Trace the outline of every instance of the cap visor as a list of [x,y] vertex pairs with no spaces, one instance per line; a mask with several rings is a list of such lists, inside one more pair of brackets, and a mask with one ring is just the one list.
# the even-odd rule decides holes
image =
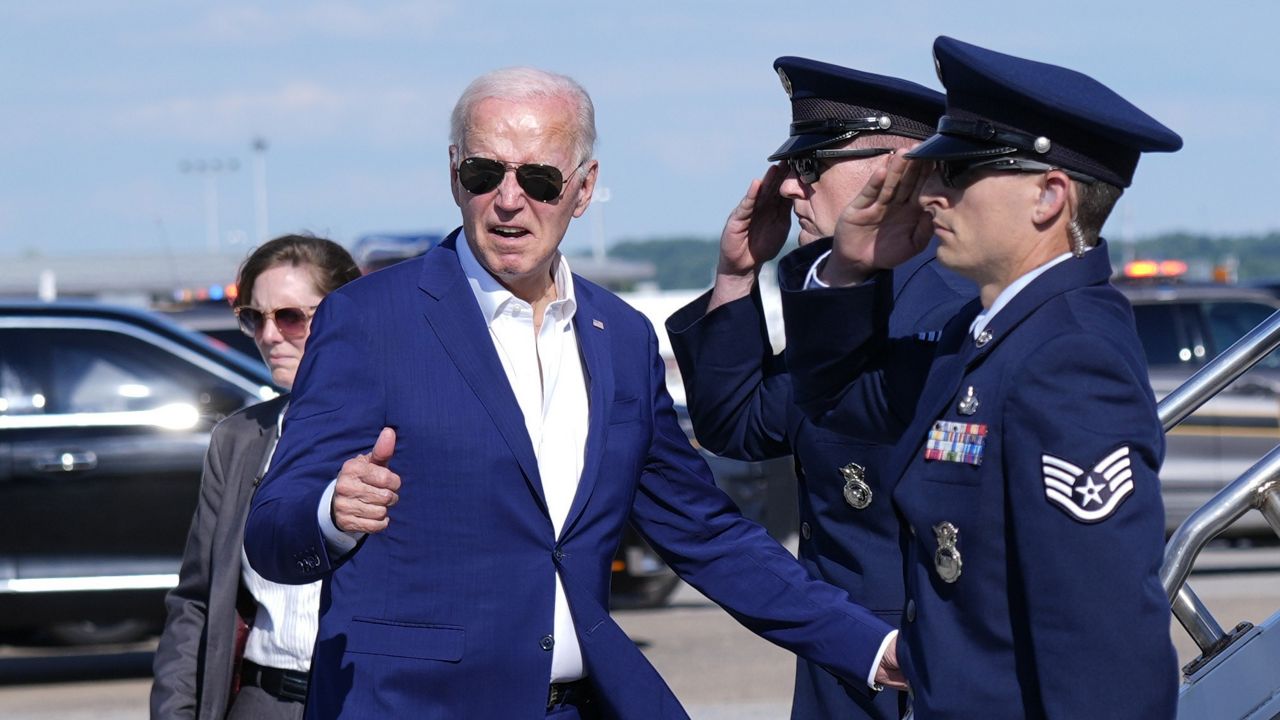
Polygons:
[[946,160],[965,159],[1006,154],[1014,149],[1003,146],[998,146],[952,135],[935,134],[918,145],[905,155],[909,158],[935,160]]
[[829,134],[803,134],[790,136],[773,154],[768,157],[768,161],[772,162],[802,154],[834,144],[848,141],[846,136],[833,136]]

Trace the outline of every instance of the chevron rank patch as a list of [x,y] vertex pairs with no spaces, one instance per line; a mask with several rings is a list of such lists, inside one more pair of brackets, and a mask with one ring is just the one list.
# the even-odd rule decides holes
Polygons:
[[988,430],[985,424],[944,421],[938,420],[933,426],[927,438],[924,456],[926,460],[953,462],[960,462],[972,465],[981,465],[984,452],[985,440]]
[[1118,507],[1134,490],[1129,446],[1125,445],[1105,457],[1091,469],[1085,470],[1061,458],[1046,454],[1042,455],[1043,480],[1048,501],[1076,520],[1086,523],[1097,523],[1110,517]]

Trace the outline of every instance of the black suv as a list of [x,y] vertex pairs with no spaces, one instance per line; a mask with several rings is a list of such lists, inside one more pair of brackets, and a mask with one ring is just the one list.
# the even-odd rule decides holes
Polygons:
[[[212,428],[225,415],[276,394],[270,375],[225,305],[201,305],[159,313],[95,304],[0,302],[0,639],[40,631],[69,644],[134,640],[158,629],[163,621],[163,595],[175,584]],[[613,599],[616,607],[661,606],[678,583],[674,575],[635,532],[629,532],[616,552],[613,570]],[[764,505],[750,493],[764,481],[746,465],[709,456],[743,506]]]
[[[1161,472],[1167,532],[1172,532],[1186,517],[1280,442],[1280,354],[1274,352],[1168,434],[1166,456]],[[1280,300],[1267,292],[1238,287],[1177,284],[1146,285],[1118,284],[1133,305],[1137,327],[1147,356],[1151,382],[1158,399],[1168,394],[1208,362],[1280,308]],[[1272,534],[1259,513],[1250,513],[1226,532],[1230,536],[1268,535]]]
[[8,632],[41,628],[70,643],[132,638],[163,621],[163,594],[175,583],[212,426],[226,414],[276,394],[265,366],[219,347],[207,337],[143,311],[87,304],[0,303],[0,630]]

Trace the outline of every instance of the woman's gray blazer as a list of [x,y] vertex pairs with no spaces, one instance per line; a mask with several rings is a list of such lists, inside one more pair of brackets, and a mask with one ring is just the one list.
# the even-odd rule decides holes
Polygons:
[[241,580],[243,532],[249,505],[276,439],[278,419],[287,402],[287,395],[243,409],[220,422],[213,431],[203,473],[199,498],[188,537],[178,583],[166,596],[167,620],[154,658],[154,680],[150,697],[151,718],[195,718],[219,720],[226,714],[233,671],[236,630],[236,606]]

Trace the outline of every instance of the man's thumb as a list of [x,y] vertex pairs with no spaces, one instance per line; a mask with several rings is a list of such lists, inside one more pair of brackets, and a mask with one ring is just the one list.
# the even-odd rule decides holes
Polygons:
[[390,427],[384,427],[378,437],[369,456],[369,461],[374,464],[385,467],[389,462],[395,450],[396,436],[395,430]]

